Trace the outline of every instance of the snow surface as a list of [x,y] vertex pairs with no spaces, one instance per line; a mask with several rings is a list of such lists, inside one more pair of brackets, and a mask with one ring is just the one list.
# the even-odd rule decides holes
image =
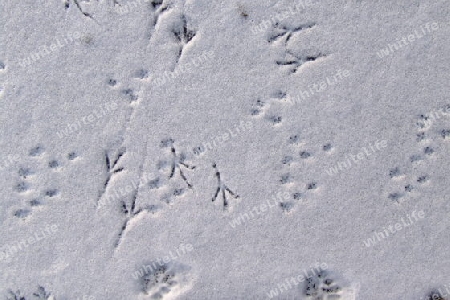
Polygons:
[[449,1],[283,0],[279,1],[133,0],[0,0],[0,122],[1,126],[0,299],[327,299],[418,299],[450,299],[449,213],[450,93]]

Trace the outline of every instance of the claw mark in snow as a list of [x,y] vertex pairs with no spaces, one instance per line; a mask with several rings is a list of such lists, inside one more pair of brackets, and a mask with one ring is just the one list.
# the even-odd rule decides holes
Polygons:
[[213,164],[213,168],[214,168],[216,172],[215,174],[217,178],[218,182],[218,186],[216,190],[215,194],[212,199],[213,203],[216,200],[220,192],[222,192],[223,204],[224,210],[228,209],[229,205],[229,204],[226,197],[226,192],[227,192],[236,199],[240,197],[238,195],[228,188],[223,182],[221,178],[221,176],[216,164],[214,162]]

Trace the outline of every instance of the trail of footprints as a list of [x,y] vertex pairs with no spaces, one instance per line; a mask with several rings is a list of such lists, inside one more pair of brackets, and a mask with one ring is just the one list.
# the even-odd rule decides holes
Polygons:
[[[187,161],[187,155],[183,152],[178,153],[175,147],[175,141],[170,138],[161,141],[160,148],[170,149],[171,158],[167,160],[160,160],[157,164],[157,169],[163,173],[148,183],[149,188],[155,190],[159,190],[167,186],[172,182],[177,187],[168,189],[172,190],[168,193],[163,194],[161,200],[167,204],[171,204],[175,198],[183,195],[188,190],[193,189],[193,185],[189,180],[185,172],[195,170],[196,166],[188,162]],[[236,199],[240,197],[227,186],[223,179],[216,163],[212,163],[212,170],[211,175],[217,177],[217,187],[211,189],[213,193],[212,202],[214,202],[221,196],[223,203],[223,209],[226,210],[229,206],[229,202],[226,194],[227,194]]]
[[[171,68],[172,72],[174,72],[187,47],[197,35],[197,31],[188,24],[187,16],[184,14],[176,16],[179,20],[173,24],[170,31],[172,35],[168,38],[172,38],[174,43],[178,45],[177,53],[175,53],[175,60]],[[120,87],[120,83],[114,78],[107,79],[107,84],[110,88],[115,89],[120,91],[120,96],[125,99],[130,103],[140,102],[140,92],[136,91],[134,88],[125,86]],[[170,10],[171,6],[165,3],[161,0],[153,0],[150,5],[155,15],[155,18],[150,26],[150,31],[149,36],[151,37],[158,23],[160,16]],[[131,77],[145,82],[153,81],[157,79],[164,80],[164,78],[159,78],[156,76],[151,77],[149,69],[142,68],[132,72]]]
[[175,141],[171,138],[168,138],[161,141],[160,147],[165,154],[166,158],[158,161],[156,167],[160,174],[155,178],[151,180],[148,184],[149,189],[153,190],[162,196],[159,199],[167,204],[171,204],[178,198],[184,196],[187,191],[193,189],[193,185],[188,178],[188,172],[191,172],[196,169],[196,166],[190,163],[185,152],[178,152],[175,145]]
[[280,90],[276,90],[267,100],[257,99],[252,105],[250,111],[250,115],[253,117],[261,118],[270,123],[272,126],[277,127],[282,124],[283,118],[281,115],[275,114],[270,114],[270,107],[276,103],[281,103],[287,99],[286,93]]
[[315,193],[319,189],[320,185],[318,181],[314,180],[298,184],[295,180],[295,178],[292,174],[291,167],[297,164],[310,163],[314,163],[314,158],[322,153],[326,155],[331,155],[333,148],[330,142],[321,146],[320,148],[313,151],[311,147],[307,147],[300,139],[300,134],[293,134],[288,139],[287,143],[290,147],[290,153],[285,155],[280,159],[284,169],[289,170],[282,173],[278,179],[278,183],[286,187],[291,194],[291,200],[280,201],[279,205],[283,212],[287,213],[291,212],[297,203],[305,200],[311,193]]
[[[135,89],[125,86],[124,88],[116,79],[112,78],[108,78],[110,79],[107,79],[106,83],[111,89],[120,91],[119,92],[119,96],[126,101],[131,104],[136,102],[140,102],[137,100],[140,100],[139,93]],[[132,79],[145,80],[149,77],[149,71],[145,69],[137,69],[131,75]]]
[[[287,143],[290,149],[295,152],[284,155],[281,159],[281,163],[288,171],[281,174],[277,182],[291,190],[295,188],[296,190],[292,191],[292,200],[280,201],[279,205],[282,210],[287,213],[291,212],[295,205],[297,203],[304,198],[307,194],[315,192],[319,187],[319,183],[314,180],[303,184],[303,188],[298,188],[290,167],[295,164],[313,161],[315,157],[315,153],[319,153],[321,152],[329,155],[334,152],[331,143],[327,143],[321,146],[321,148],[314,151],[305,146],[303,142],[300,139],[300,134],[293,134],[288,139]],[[288,102],[288,97],[285,91],[275,90],[269,98],[265,100],[257,99],[253,104],[250,110],[250,117],[262,119],[268,122],[275,128],[281,125],[284,118],[280,115],[271,114],[270,111],[271,106],[280,103]]]
[[51,292],[47,292],[45,288],[41,286],[38,286],[37,290],[32,294],[32,298],[27,297],[22,294],[20,290],[14,291],[10,290],[8,291],[7,300],[25,300],[29,299],[40,300],[57,300]]
[[[67,154],[63,161],[58,160],[54,158],[50,158],[46,155],[44,146],[38,145],[29,150],[28,155],[30,162],[28,165],[22,165],[17,172],[17,182],[14,187],[14,191],[26,201],[26,206],[23,208],[15,210],[13,214],[18,218],[25,218],[31,214],[33,209],[44,204],[51,199],[60,196],[60,191],[56,186],[39,187],[39,176],[41,171],[36,171],[44,168],[56,175],[65,168],[68,163],[71,163],[78,158],[78,154],[72,151]],[[33,165],[37,168],[30,167],[30,165]]]
[[[158,169],[162,171],[169,170],[168,176],[162,175],[148,182],[147,187],[154,190],[163,189],[169,182],[176,181],[178,185],[160,199],[167,203],[172,203],[174,199],[181,196],[193,186],[185,172],[194,170],[195,166],[188,163],[186,154],[176,152],[173,139],[166,139],[161,142],[161,148],[170,149],[169,159],[158,162]],[[55,187],[44,187],[40,192],[35,188],[39,174],[30,167],[24,166],[18,170],[18,181],[15,187],[17,193],[27,199],[27,207],[14,212],[15,217],[24,218],[30,215],[32,209],[45,203],[44,199],[50,199],[59,195],[59,190]],[[313,29],[317,25],[313,23],[305,24],[292,28],[276,23],[272,29],[268,39],[269,44],[276,44],[280,41],[286,48],[286,56],[276,61],[276,65],[289,67],[290,73],[295,73],[305,64],[326,56],[320,53],[313,55],[300,55],[287,48],[289,42],[294,35],[308,29]],[[163,265],[156,270],[145,275],[142,279],[142,292],[152,299],[164,299],[172,294],[179,285],[178,279],[179,275],[174,267],[169,265]],[[315,276],[307,279],[302,294],[309,299],[319,300],[324,299],[346,299],[345,292],[330,276],[328,272],[323,271]],[[420,152],[410,156],[410,163],[416,163],[436,154],[431,142],[439,138],[443,141],[450,140],[450,128],[443,128],[433,133],[427,123],[430,117],[422,114],[418,121],[417,141]],[[320,185],[315,181],[305,183],[302,189],[297,189],[294,184],[294,179],[290,172],[284,172],[279,179],[279,183],[288,187],[292,190],[292,201],[280,202],[280,208],[285,212],[290,212],[296,203],[302,199],[310,192],[314,192]],[[389,177],[402,183],[400,190],[389,194],[390,199],[399,202],[418,185],[424,184],[430,180],[429,175],[425,174],[418,175],[414,182],[405,182],[405,175],[399,167],[395,167],[389,170]],[[277,90],[267,101],[259,99],[254,103],[251,112],[251,116],[262,116],[274,126],[280,125],[284,119],[280,116],[267,113],[271,103],[286,100],[286,93]],[[185,15],[181,15],[180,25],[172,30],[175,40],[180,46],[179,51],[176,57],[175,65],[179,62],[185,48],[193,39],[197,35],[195,31],[189,28]],[[226,192],[234,198],[240,197],[223,182],[217,166],[214,162],[212,166],[212,173],[216,176],[218,183],[212,198],[213,203],[221,195],[224,210],[228,207],[229,203],[226,197]],[[55,159],[45,159],[45,150],[43,146],[36,146],[28,152],[30,158],[46,165],[50,171],[56,171],[64,167],[64,163]],[[123,167],[118,167],[118,163],[125,152],[122,147],[114,159],[105,153],[105,162],[107,166],[107,177],[104,184],[105,188],[99,196],[99,200],[103,196],[110,180],[115,174],[123,171]],[[130,103],[134,103],[140,99],[138,91],[128,87],[122,87],[113,77],[107,80],[108,87],[119,90],[121,96]],[[288,170],[291,164],[314,157],[314,153],[307,149],[302,149],[295,154],[288,154],[282,157],[281,162]],[[136,208],[136,198],[128,205],[122,200],[122,211],[127,217],[118,238],[120,239],[129,221],[144,210]],[[171,8],[161,0],[153,0],[151,4],[154,10],[155,16],[153,28],[157,25],[161,15]],[[53,295],[40,286],[32,296],[36,299],[54,299]],[[132,76],[137,79],[144,80],[149,79],[149,71],[145,69],[138,69]],[[26,300],[20,291],[9,291],[8,300]],[[288,140],[289,144],[298,146],[300,141],[299,135],[291,135]],[[66,157],[67,162],[73,162],[79,156],[74,152],[69,152]],[[83,11],[78,0],[73,0],[75,4],[86,17],[93,18],[90,14]],[[325,144],[321,150],[325,152],[330,152],[332,148],[331,144]],[[0,74],[5,71],[6,65],[0,60]],[[71,6],[69,0],[65,0],[66,10]],[[39,197],[29,197],[38,191]],[[433,140],[428,136],[438,133]],[[0,82],[0,97],[3,88]],[[449,105],[446,111],[450,112]],[[445,299],[441,295],[439,299]]]
[[[177,265],[172,263],[173,264],[163,264],[144,274],[140,279],[141,288],[140,293],[150,298],[148,299],[170,299],[180,294],[191,286],[191,283],[189,278],[189,274],[186,270],[187,268],[181,265]],[[37,300],[57,300],[54,294],[48,291],[42,286],[38,286],[36,290],[30,296],[23,294],[20,289],[14,291],[10,289],[7,294],[5,299],[10,300],[28,300],[32,299]]]
[[[146,271],[140,279],[140,293],[146,296],[150,299],[172,299],[191,287],[190,273],[186,267],[179,264],[169,263],[167,264],[153,265],[150,271]],[[306,272],[304,283],[299,292],[303,299],[312,300],[356,300],[356,287],[351,287],[347,286],[331,272],[328,270],[315,269],[311,268],[311,271]],[[57,299],[53,293],[48,291],[42,286],[38,285],[37,289],[29,297],[25,295],[19,290],[14,291],[9,289],[5,299],[9,300],[55,300]],[[425,300],[449,300],[441,290],[441,288],[435,288],[425,294]],[[293,284],[297,285],[299,283],[295,281],[292,283],[287,281],[280,284],[286,288]]]
[[[408,161],[405,165],[409,165],[414,171],[414,167],[420,164],[426,163],[429,159],[438,154],[435,149],[436,145],[450,141],[450,126],[445,128],[441,121],[450,116],[450,105],[446,105],[433,112],[426,114],[421,114],[416,121],[417,130],[415,136],[417,144],[417,152],[410,155]],[[396,204],[400,204],[408,200],[411,195],[421,190],[421,187],[430,183],[431,179],[430,175],[425,172],[413,174],[398,166],[392,168],[388,170],[388,175],[391,180],[398,184],[398,188],[388,193],[388,199],[395,202]]]
[[319,51],[310,53],[302,52],[304,53],[299,53],[289,48],[289,43],[294,35],[303,32],[303,31],[312,29],[318,25],[313,22],[302,24],[298,26],[292,27],[277,22],[273,26],[269,31],[267,40],[269,44],[274,45],[281,43],[284,48],[285,48],[284,57],[277,60],[275,63],[280,66],[287,67],[290,74],[294,74],[303,66],[308,63],[313,62],[321,58],[325,57],[327,56]]
[[[125,197],[130,200],[121,199],[118,204],[121,212],[124,216],[123,224],[113,248],[118,248],[127,229],[130,222],[143,213],[154,213],[161,208],[159,205],[149,205],[141,207],[137,204],[139,188],[146,188],[155,193],[160,197],[160,201],[169,205],[173,204],[177,198],[183,197],[188,191],[194,188],[193,184],[189,180],[189,172],[196,170],[196,166],[188,162],[187,155],[183,152],[178,152],[175,145],[175,141],[171,138],[161,140],[159,147],[165,152],[166,159],[159,160],[156,165],[159,174],[152,178],[143,178],[143,165],[142,163],[138,184],[134,188],[133,192]],[[97,207],[100,208],[100,203],[103,198],[106,198],[113,178],[126,170],[125,166],[121,165],[122,158],[126,155],[126,147],[121,147],[110,155],[110,152],[105,152],[104,156],[105,164],[105,174],[102,188],[97,199]],[[219,197],[223,201],[221,205],[224,211],[228,210],[230,203],[230,197],[234,199],[240,198],[238,194],[228,187],[221,174],[215,162],[212,165],[211,176],[217,177],[217,186],[211,188],[212,202],[215,202]]]

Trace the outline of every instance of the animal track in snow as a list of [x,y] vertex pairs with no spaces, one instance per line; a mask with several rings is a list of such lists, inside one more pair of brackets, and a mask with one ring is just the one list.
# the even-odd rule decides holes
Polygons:
[[45,150],[43,146],[39,145],[35,147],[31,149],[30,148],[29,155],[30,156],[34,157],[39,156],[43,154]]
[[228,201],[226,197],[226,192],[228,192],[232,197],[236,199],[240,197],[239,196],[227,187],[227,185],[223,182],[221,178],[221,174],[218,169],[216,164],[214,162],[213,165],[213,169],[214,167],[216,177],[218,181],[218,186],[214,195],[212,199],[213,203],[216,199],[221,191],[223,202],[223,206],[224,210],[228,209],[229,205]]
[[145,207],[141,208],[136,208],[137,190],[133,195],[131,204],[128,204],[124,201],[122,201],[122,205],[121,212],[125,215],[125,219],[121,228],[114,246],[117,249],[120,245],[125,232],[126,232],[129,227],[130,222],[131,222],[136,218],[140,216],[141,214],[146,213],[155,214],[158,209],[158,207],[154,205],[149,205]]
[[[46,300],[56,300],[54,296],[51,292],[47,292],[45,288],[41,286],[38,286],[37,290],[32,294],[33,298],[33,299]],[[8,294],[6,299],[9,300],[27,300],[23,294],[18,290],[15,292],[9,289]]]
[[150,177],[142,186],[145,187],[155,195],[160,201],[170,205],[174,203],[174,201],[185,196],[188,192],[194,188],[193,184],[189,181],[186,171],[196,170],[196,167],[192,165],[188,162],[188,155],[184,152],[178,152],[174,140],[170,138],[166,138],[161,141],[159,147],[165,150],[170,149],[165,155],[170,156],[156,162],[155,167],[159,173]]
[[109,79],[108,79],[106,83],[108,83],[106,84],[112,88],[116,86],[118,82],[117,81],[116,79],[111,78]]
[[278,41],[282,41],[286,46],[287,43],[294,34],[301,31],[315,27],[317,25],[314,23],[310,23],[291,28],[285,25],[281,25],[279,22],[275,23],[272,29],[273,32],[269,34],[268,41],[269,43],[273,43]]
[[170,179],[175,178],[176,171],[178,170],[179,175],[186,184],[188,188],[192,188],[193,187],[186,177],[183,171],[183,168],[188,170],[192,170],[195,169],[195,166],[192,166],[186,163],[186,154],[182,153],[178,155],[174,146],[174,141],[171,139],[163,141],[162,140],[161,146],[164,147],[170,147],[172,158],[168,163],[170,164],[170,173],[168,177]]
[[293,199],[280,202],[279,204],[282,211],[287,213],[292,212],[296,204],[307,199],[310,194],[316,192],[321,185],[315,180],[304,181],[303,184],[296,179],[298,172],[302,172],[302,165],[306,164],[309,165],[314,164],[317,159],[324,155],[330,155],[334,149],[331,143],[327,143],[319,147],[315,146],[316,150],[311,149],[312,147],[305,147],[306,143],[302,141],[299,134],[294,133],[288,137],[286,144],[288,151],[280,159],[282,172],[277,182],[288,189]]
[[140,98],[138,96],[133,89],[129,88],[126,88],[121,90],[122,95],[131,103],[136,101]]
[[54,295],[53,297],[52,293],[46,291],[44,287],[40,286],[39,285],[37,291],[33,293],[33,295],[36,299],[49,300],[55,300]]
[[[121,144],[116,151],[105,151],[104,157],[105,167],[105,179],[97,201],[97,208],[99,209],[112,202],[113,206],[119,208],[120,212],[123,216],[122,223],[120,230],[114,243],[114,250],[117,250],[121,243],[125,234],[130,228],[132,222],[146,213],[155,214],[160,208],[155,205],[138,205],[139,195],[140,190],[148,180],[147,175],[144,176],[143,170],[146,154],[138,169],[138,182],[130,181],[129,176],[133,168],[126,168],[122,163],[127,153],[126,147]],[[120,179],[128,178],[125,188],[120,186]],[[120,173],[125,173],[122,177],[116,179]],[[113,189],[112,193],[109,189]],[[144,147],[146,148],[146,142]]]
[[321,271],[315,276],[307,278],[305,285],[304,294],[310,298],[317,300],[328,299],[341,299],[340,295],[341,287],[334,282],[334,280],[329,277],[326,271]]
[[180,60],[182,56],[186,46],[191,42],[196,35],[196,31],[192,29],[188,26],[187,20],[185,15],[183,14],[179,23],[172,31],[173,34],[175,38],[179,45],[179,50],[176,58],[175,65],[176,66]]
[[[118,80],[111,77],[106,80],[106,85],[113,90],[119,90],[119,96],[124,99],[130,104],[138,103],[140,99],[139,92],[136,91],[136,89],[126,86],[125,87],[121,84],[120,84]],[[136,70],[131,74],[130,78],[135,79],[142,81],[146,80],[149,76],[149,72],[145,69],[141,68]]]
[[306,30],[314,28],[316,25],[316,23],[312,22],[293,27],[289,27],[278,22],[274,24],[274,25],[269,34],[268,39],[268,43],[273,44],[277,44],[278,41],[282,41],[283,46],[285,50],[284,57],[280,59],[278,59],[275,63],[280,66],[287,66],[289,69],[289,73],[295,73],[304,65],[308,63],[312,62],[327,56],[320,52],[308,54],[303,53],[303,54],[297,52],[289,49],[289,42],[294,35]]
[[[443,295],[443,294],[440,289],[436,289],[438,290],[433,290],[427,294],[426,298],[423,299],[426,300],[447,300],[450,298],[443,298],[449,294]],[[447,291],[449,290],[446,287]]]
[[171,8],[171,6],[167,4],[166,4],[164,0],[153,0],[150,2],[150,6],[153,13],[153,21],[152,19],[148,26],[150,29],[149,28],[148,39],[150,40],[154,33],[163,14],[167,13]]
[[304,65],[310,62],[313,62],[321,58],[326,57],[326,55],[319,53],[312,55],[297,54],[292,51],[288,50],[286,50],[285,57],[276,61],[276,64],[280,66],[286,66],[289,68],[289,72],[291,73],[295,73]]
[[[401,204],[409,199],[411,195],[416,194],[422,190],[421,188],[431,182],[429,174],[417,173],[415,166],[427,163],[429,159],[431,159],[435,156],[440,154],[436,152],[436,146],[441,145],[445,146],[447,137],[445,133],[446,129],[442,123],[450,121],[445,119],[450,117],[450,105],[445,105],[437,110],[427,114],[420,114],[415,123],[417,127],[417,131],[415,134],[415,140],[417,144],[417,151],[409,156],[408,160],[403,168],[397,167],[392,168],[388,171],[388,175],[394,183],[395,188],[388,193],[387,198],[397,204]],[[407,169],[412,171],[406,172],[401,170]]]
[[9,300],[26,300],[25,298],[20,291],[20,290],[15,291],[17,292],[13,292],[11,289],[10,291],[9,289],[8,294],[6,299]]
[[281,125],[284,118],[278,114],[270,113],[271,106],[277,102],[281,102],[286,100],[286,93],[282,91],[277,90],[266,100],[257,99],[252,105],[250,111],[250,115],[253,117],[263,118],[275,127]]
[[119,162],[120,160],[126,152],[126,148],[124,147],[120,147],[117,152],[112,156],[107,152],[105,152],[104,157],[106,173],[105,180],[103,184],[103,187],[97,199],[97,206],[103,196],[106,192],[108,188],[108,184],[115,174],[121,173],[124,169],[124,168],[119,166]]
[[303,294],[309,300],[356,300],[356,292],[354,288],[346,287],[339,281],[337,281],[331,273],[325,270],[322,270],[317,274],[306,279],[304,287]]
[[83,16],[88,18],[92,20],[96,23],[99,24],[99,22],[94,18],[93,14],[90,10],[100,9],[104,9],[104,7],[99,7],[101,2],[98,0],[63,0],[64,7],[67,12],[74,8],[80,12]]
[[[17,172],[17,182],[13,189],[25,202],[22,204],[26,206],[16,210],[12,213],[15,217],[23,219],[31,215],[34,208],[41,206],[51,199],[60,195],[60,192],[58,188],[53,186],[42,187],[40,183],[40,178],[41,172],[45,171],[46,169],[53,173],[53,177],[58,175],[56,174],[65,169],[65,163],[56,159],[48,159],[48,156],[43,145],[37,145],[29,150],[28,153],[29,163],[22,163]],[[67,156],[67,161],[70,162],[74,160],[76,156],[76,152],[70,152]],[[45,176],[48,174],[42,174]]]
[[149,76],[149,71],[145,69],[139,69],[135,71],[133,77],[137,79],[144,80],[148,78]]
[[[161,201],[171,204],[176,198],[184,196],[193,186],[186,177],[185,172],[187,170],[193,170],[197,167],[187,163],[187,156],[184,152],[178,153],[174,145],[175,141],[170,138],[168,138],[161,141],[160,146],[162,148],[169,148],[172,156],[170,160],[162,160],[158,161],[156,166],[158,170],[162,172],[160,176],[156,176],[147,183],[148,188],[156,192],[161,195]],[[221,200],[224,211],[230,207],[229,198],[230,196],[235,199],[239,198],[239,195],[231,189],[228,186],[223,180],[222,175],[218,168],[216,163],[212,163],[212,165],[217,182],[217,186],[212,197],[212,202],[215,202],[219,197]],[[181,180],[177,181],[175,180],[177,173]],[[180,183],[187,186],[185,187],[178,186]],[[170,174],[167,176],[167,171]]]
[[150,297],[150,299],[172,299],[191,287],[191,282],[187,268],[180,265],[170,264],[165,264],[144,275],[141,280],[142,292]]

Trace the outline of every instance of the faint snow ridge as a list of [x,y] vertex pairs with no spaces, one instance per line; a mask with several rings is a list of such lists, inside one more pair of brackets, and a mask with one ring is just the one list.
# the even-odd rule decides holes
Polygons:
[[214,57],[214,51],[208,51],[184,64],[178,64],[177,69],[172,72],[164,71],[163,76],[154,78],[152,82],[159,87],[172,80],[175,80],[183,74],[191,73],[202,64],[212,60]]

